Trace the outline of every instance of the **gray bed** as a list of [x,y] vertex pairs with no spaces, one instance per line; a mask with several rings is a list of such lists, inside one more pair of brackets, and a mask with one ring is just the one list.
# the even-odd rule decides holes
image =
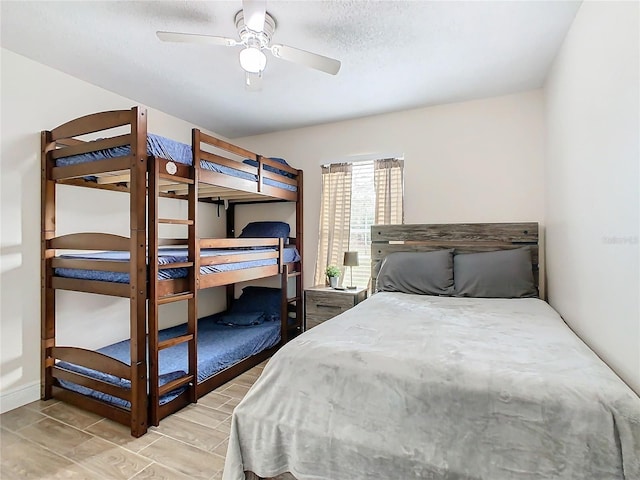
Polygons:
[[[381,292],[290,342],[271,359],[264,372],[234,412],[223,480],[240,480],[246,476],[274,477],[285,473],[300,480],[410,479],[487,480],[576,479],[640,479],[640,398],[574,334],[551,307],[539,298],[466,298]],[[407,242],[408,250],[416,250],[416,243]],[[429,239],[423,244],[431,250],[434,243]]]

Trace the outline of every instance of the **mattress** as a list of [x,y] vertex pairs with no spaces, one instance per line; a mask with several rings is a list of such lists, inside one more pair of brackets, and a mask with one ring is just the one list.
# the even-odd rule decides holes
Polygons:
[[423,296],[382,292],[294,339],[272,357],[259,379],[234,411],[223,480],[244,480],[246,470],[266,478],[289,472],[299,479],[447,479],[470,480],[593,479],[640,479],[640,398],[569,329],[552,307],[538,299],[483,299]]
[[[62,277],[89,280],[94,280],[121,283],[129,283],[129,274],[125,272],[116,272],[67,268],[55,268],[54,275]],[[255,260],[204,266],[199,268],[202,275],[273,265],[277,264],[278,260],[274,258]],[[60,256],[60,258],[125,261],[129,261],[129,252],[100,252],[85,254],[73,254]],[[161,248],[159,255],[158,264],[163,265],[187,261],[187,248]],[[269,247],[257,247],[250,249],[201,249],[201,257],[211,257],[223,255],[237,255],[265,251],[276,251],[277,249]],[[184,268],[161,269],[158,273],[158,279],[163,280],[182,278],[188,276],[188,269]],[[283,248],[283,261],[287,263],[299,261],[300,256],[296,248],[291,247]]]
[[[174,161],[186,165],[193,165],[193,159],[192,146],[157,135],[148,133],[147,138],[147,155]],[[125,145],[77,155],[61,158],[56,161],[56,166],[66,166],[105,159],[131,155],[131,149],[129,145]],[[201,160],[201,168],[212,171],[256,182],[259,176],[244,171],[207,161]],[[268,178],[263,178],[263,184],[297,192],[297,187],[292,185]]]
[[[198,319],[198,383],[206,379],[245,358],[249,357],[274,346],[280,341],[280,330],[281,326],[279,322],[266,322],[260,325],[246,326],[232,326],[216,324],[218,314]],[[160,386],[185,375],[188,369],[187,344],[185,343],[159,351]],[[121,378],[65,362],[58,362],[56,366],[130,389],[130,381]],[[129,409],[131,405],[128,401],[66,381],[60,380],[61,384],[71,390]],[[99,352],[130,365],[130,341],[126,340],[98,349]],[[186,323],[159,331],[160,341],[186,333]],[[160,400],[161,405],[169,402],[179,395],[183,389],[167,393]]]

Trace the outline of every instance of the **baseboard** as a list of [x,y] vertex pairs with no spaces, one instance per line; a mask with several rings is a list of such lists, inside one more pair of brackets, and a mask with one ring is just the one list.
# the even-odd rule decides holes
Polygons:
[[8,392],[0,394],[0,413],[4,413],[37,400],[40,398],[40,381],[34,382]]

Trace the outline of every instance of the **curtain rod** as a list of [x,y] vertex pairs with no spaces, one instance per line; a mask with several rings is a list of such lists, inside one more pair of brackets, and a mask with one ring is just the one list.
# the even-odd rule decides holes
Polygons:
[[377,153],[367,154],[353,155],[336,159],[331,161],[321,160],[321,166],[327,166],[332,164],[341,163],[349,163],[353,164],[358,163],[372,162],[376,160],[387,159],[387,158],[400,159],[400,160],[404,159],[404,153]]

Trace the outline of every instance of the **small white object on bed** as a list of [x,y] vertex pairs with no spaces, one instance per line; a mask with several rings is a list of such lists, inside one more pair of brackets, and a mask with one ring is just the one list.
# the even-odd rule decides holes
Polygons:
[[223,479],[242,480],[247,470],[266,478],[290,471],[298,480],[412,479],[509,480],[554,479],[640,479],[640,398],[609,369],[566,325],[550,306],[540,299],[488,299],[441,297],[385,292],[376,295],[343,314],[313,329],[283,347],[270,361],[262,375],[234,412]]

